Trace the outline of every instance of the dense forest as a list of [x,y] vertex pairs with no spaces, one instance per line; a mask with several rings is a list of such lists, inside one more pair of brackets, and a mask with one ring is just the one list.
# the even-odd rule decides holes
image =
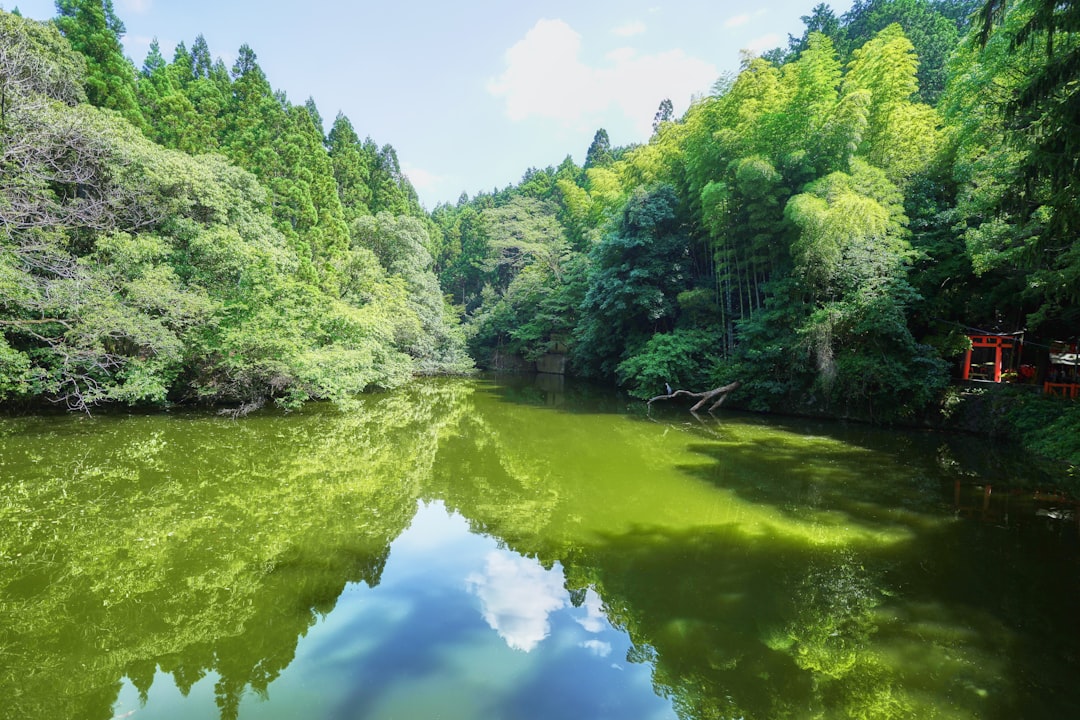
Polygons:
[[399,167],[394,148],[359,138],[347,117],[337,116],[328,134],[313,102],[297,105],[273,90],[249,47],[242,47],[232,70],[215,61],[201,36],[166,63],[155,45],[139,71],[122,55],[123,27],[108,1],[60,0],[56,20],[45,25],[0,12],[0,305],[0,398],[10,402],[46,398],[80,410],[109,401],[158,404],[170,401],[204,401],[256,406],[271,398],[286,407],[316,397],[346,403],[367,387],[395,388],[416,373],[452,372],[470,368],[460,325],[444,302],[433,268],[431,225]]
[[[569,156],[559,166],[529,170],[518,185],[434,210],[443,244],[436,263],[443,285],[465,317],[471,353],[483,365],[565,351],[574,374],[614,381],[642,399],[664,392],[665,384],[701,390],[740,380],[739,402],[753,409],[798,411],[888,421],[926,417],[962,402],[950,380],[973,332],[1027,332],[1030,339],[1075,338],[1080,274],[1075,193],[1080,11],[1073,2],[861,0],[840,17],[823,3],[803,18],[805,33],[761,57],[745,56],[739,74],[722,78],[679,119],[662,102],[648,144],[614,148],[601,128],[579,168]],[[1006,409],[1004,423],[1033,446],[1079,459],[1075,438],[1080,419],[1072,405],[1022,392],[985,416]]]
[[[739,402],[752,409],[809,411],[887,421],[917,417],[950,404],[949,380],[970,328],[1067,339],[1076,336],[1080,264],[1076,183],[1080,8],[1070,0],[859,0],[841,16],[822,3],[804,18],[805,33],[760,56],[745,55],[739,73],[722,77],[679,118],[668,100],[659,106],[647,144],[617,148],[600,128],[579,167],[571,157],[544,169],[531,169],[513,186],[424,211],[391,146],[364,139],[341,113],[328,129],[313,100],[296,105],[273,87],[246,44],[228,69],[199,36],[166,59],[155,43],[140,67],[122,54],[124,27],[108,0],[57,0],[57,18],[45,24],[0,11],[0,401],[13,406],[49,400],[80,411],[102,403],[215,402],[244,407],[327,398],[346,405],[360,390],[396,387],[415,374],[466,370],[531,362],[548,353],[566,354],[571,374],[616,383],[642,399],[672,386],[702,389],[740,380]],[[1061,403],[1032,401],[1016,424],[1055,436],[1074,434],[1080,418]]]

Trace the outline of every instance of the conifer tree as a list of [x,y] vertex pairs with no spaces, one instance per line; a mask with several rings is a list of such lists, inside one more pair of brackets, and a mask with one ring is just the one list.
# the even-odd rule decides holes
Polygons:
[[351,224],[353,220],[363,215],[371,214],[370,207],[372,196],[370,185],[371,159],[363,152],[360,140],[348,118],[339,112],[334,122],[327,139],[334,178],[346,221]]
[[606,129],[601,128],[595,133],[594,138],[587,151],[584,166],[585,170],[595,167],[602,167],[611,163],[613,159],[612,157],[610,140]]
[[86,58],[88,71],[85,81],[87,97],[96,106],[116,110],[128,120],[141,128],[144,124],[136,94],[136,72],[134,66],[123,54],[121,39],[126,31],[123,24],[113,11],[112,0],[56,0],[57,16],[55,23],[74,48]]

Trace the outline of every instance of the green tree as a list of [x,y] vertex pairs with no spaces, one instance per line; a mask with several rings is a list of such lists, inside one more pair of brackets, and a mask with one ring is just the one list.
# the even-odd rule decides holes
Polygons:
[[371,202],[371,211],[376,214],[383,211],[396,215],[422,215],[417,194],[408,179],[401,170],[396,151],[389,143],[378,148],[369,137],[361,147],[371,160],[370,186],[372,195]]
[[674,120],[673,104],[669,98],[665,98],[661,103],[653,119],[653,133],[657,132],[662,123],[671,122]]
[[[191,156],[157,146],[117,115],[81,103],[84,61],[54,29],[0,12],[0,77],[4,111],[0,131],[0,395],[5,401],[52,401],[80,410],[108,402],[159,404],[180,399],[238,403],[247,410],[269,400],[291,407],[310,398],[330,399],[348,407],[366,387],[397,387],[421,367],[398,333],[408,329],[419,343],[432,342],[441,369],[462,367],[460,331],[445,312],[429,268],[423,288],[383,269],[370,249],[349,246],[327,153],[309,112],[269,94],[250,53],[238,79],[238,98],[255,99],[247,107],[249,125],[232,125],[252,134],[277,129],[275,169],[289,169],[297,181],[283,186],[266,183],[218,155]],[[221,70],[216,62],[209,77],[190,80],[185,90],[203,82],[220,83]],[[173,82],[160,76],[160,61],[150,58],[147,81]],[[279,125],[255,127],[261,110]]]
[[407,292],[407,307],[417,321],[412,327],[400,323],[395,340],[399,347],[413,358],[415,371],[424,374],[457,372],[472,366],[465,352],[464,339],[446,306],[432,268],[433,260],[427,249],[430,242],[425,226],[419,219],[405,216],[394,217],[384,211],[375,216],[363,216],[355,219],[350,229],[353,246],[367,249],[373,252],[388,274],[403,281]]
[[879,169],[856,160],[850,174],[834,173],[808,186],[806,192],[792,198],[785,211],[801,235],[791,247],[795,262],[794,275],[812,310],[797,332],[815,362],[818,374],[815,385],[828,400],[881,416],[905,415],[925,406],[945,384],[944,368],[931,349],[916,342],[907,325],[907,310],[918,299],[906,278],[911,252],[906,236],[901,193]]
[[592,142],[587,151],[584,166],[585,170],[595,167],[602,167],[608,165],[613,161],[612,152],[609,136],[605,129],[600,128],[595,134]]
[[56,0],[57,17],[55,23],[74,48],[88,60],[85,87],[88,99],[93,105],[117,111],[136,126],[141,127],[143,123],[136,92],[136,72],[134,66],[123,54],[121,41],[126,29],[113,10],[112,0]]
[[809,46],[809,39],[811,35],[816,33],[826,36],[834,43],[845,44],[846,33],[841,21],[830,6],[825,3],[819,3],[813,7],[811,14],[799,17],[805,28],[803,35],[798,38],[788,34],[788,45],[786,49],[777,48],[764,54],[764,58],[779,66],[794,59]]
[[918,63],[913,47],[897,23],[884,29],[862,47],[854,51],[844,79],[843,91],[846,96],[863,89],[870,93],[866,131],[858,150],[874,164],[886,170],[894,181],[900,182],[926,166],[938,151],[940,118],[934,110],[925,104],[914,102],[918,85],[916,70]]
[[156,39],[153,39],[137,82],[138,95],[143,116],[147,123],[147,135],[163,146],[192,153],[208,151],[215,144],[198,131],[201,125],[197,111],[184,92],[174,81],[175,74],[162,56]]
[[948,58],[960,41],[960,26],[973,8],[971,2],[933,2],[929,0],[857,0],[844,17],[847,47],[854,49],[868,42],[879,32],[893,23],[899,24],[911,42],[918,61],[917,79],[920,99],[927,104],[935,105],[945,88]]
[[1028,274],[1025,294],[1039,309],[1030,317],[1033,324],[1045,323],[1062,331],[1076,323],[1075,303],[1080,296],[1080,252],[1076,241],[1080,220],[1080,195],[1075,184],[1077,147],[1075,128],[1080,120],[1080,103],[1074,90],[1080,74],[1080,6],[1071,1],[1055,3],[1038,0],[1012,3],[990,0],[983,5],[977,38],[981,49],[957,85],[967,96],[982,94],[970,79],[973,74],[993,83],[1000,92],[991,111],[983,116],[984,127],[1005,143],[1001,148],[984,141],[978,165],[992,176],[984,186],[971,185],[973,203],[966,208],[969,226],[968,239],[977,269],[1006,268]]
[[333,173],[345,219],[349,224],[362,215],[371,213],[370,205],[372,197],[370,183],[372,159],[364,152],[361,142],[348,118],[339,112],[335,119],[327,139]]
[[590,253],[591,264],[586,291],[580,310],[581,321],[576,329],[575,364],[584,375],[597,377],[613,377],[618,364],[646,342],[653,333],[672,329],[677,312],[676,295],[687,287],[687,238],[681,226],[676,193],[670,186],[662,186],[650,192],[639,191],[626,203],[617,225]]

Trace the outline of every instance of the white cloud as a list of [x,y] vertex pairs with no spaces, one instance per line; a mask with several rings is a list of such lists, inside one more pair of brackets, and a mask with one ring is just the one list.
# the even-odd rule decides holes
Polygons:
[[632,121],[643,138],[648,136],[657,106],[664,98],[670,98],[677,108],[687,103],[692,95],[706,90],[718,75],[716,66],[688,55],[679,49],[648,55],[640,55],[627,47],[608,53],[602,65],[590,66],[581,60],[582,37],[562,20],[540,20],[518,43],[506,52],[504,73],[488,82],[488,92],[504,99],[506,115],[516,121],[535,117],[551,119],[565,126],[580,129],[594,127],[599,116],[613,108]]
[[641,21],[630,21],[611,30],[613,34],[623,37],[629,37],[642,34],[646,31],[647,27],[645,23]]
[[506,551],[493,551],[487,555],[483,574],[471,574],[466,582],[468,589],[481,600],[483,618],[511,648],[529,652],[550,634],[549,614],[567,606],[570,597],[563,586],[562,572],[546,570],[534,560]]
[[607,626],[606,617],[603,611],[603,604],[601,599],[597,593],[590,588],[586,594],[584,605],[586,613],[585,617],[576,617],[575,621],[583,627],[587,632],[594,633],[599,633]]
[[631,61],[637,56],[637,52],[634,48],[628,47],[624,47],[613,50],[605,55],[606,59],[616,64],[623,64]]
[[144,14],[151,8],[152,0],[118,0],[118,4],[121,11],[139,14]]
[[441,176],[418,167],[413,167],[406,164],[402,168],[403,173],[406,175],[412,185],[419,191],[432,189],[442,183],[445,178]]
[[590,639],[579,644],[579,647],[589,650],[599,657],[606,657],[610,655],[612,651],[612,647],[610,643],[594,639]]
[[747,23],[752,17],[748,14],[745,13],[731,17],[724,22],[724,28],[733,28],[741,26]]
[[755,54],[771,49],[780,45],[782,39],[777,33],[770,33],[749,41],[742,49],[746,49]]

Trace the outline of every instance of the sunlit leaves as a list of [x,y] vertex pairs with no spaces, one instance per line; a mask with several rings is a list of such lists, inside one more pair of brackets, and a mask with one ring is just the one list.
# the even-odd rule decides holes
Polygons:
[[84,80],[88,100],[96,106],[116,110],[134,125],[141,126],[144,122],[136,95],[135,80],[135,69],[124,55],[120,40],[125,32],[124,25],[114,13],[111,0],[56,0],[57,14],[56,25],[75,49],[87,59],[87,73]]
[[[359,258],[366,251],[373,252],[389,275],[403,284],[405,312],[387,314],[385,322],[395,328],[393,339],[395,348],[410,355],[414,360],[416,371],[424,373],[454,372],[466,369],[472,365],[465,356],[464,340],[444,303],[437,280],[432,269],[433,260],[427,248],[430,242],[426,229],[418,219],[381,213],[375,216],[361,216],[354,221],[350,230],[353,256]],[[347,287],[352,287],[355,282],[353,277],[346,276]]]
[[911,44],[898,24],[886,28],[861,48],[854,51],[844,79],[844,94],[865,90],[870,92],[866,132],[860,149],[872,163],[887,170],[891,179],[900,182],[927,164],[937,149],[939,120],[933,108],[913,103],[918,85],[916,75],[918,61]]
[[[124,121],[86,105],[76,105],[78,62],[41,54],[63,40],[40,26],[3,13],[1,31],[13,41],[0,56],[5,78],[0,158],[5,171],[0,182],[0,305],[3,309],[0,392],[6,399],[51,400],[81,410],[109,401],[137,404],[196,399],[256,406],[270,399],[291,407],[304,400],[325,398],[347,406],[364,388],[400,386],[414,371],[459,370],[467,366],[461,336],[446,312],[432,272],[426,231],[417,221],[393,238],[410,240],[384,270],[366,248],[350,246],[332,166],[310,108],[289,105],[273,95],[249,48],[242,50],[231,82],[220,63],[211,64],[205,41],[197,41],[191,55],[181,46],[171,66],[152,53],[140,83],[154,136],[174,147],[193,151],[221,130],[233,160],[251,166],[263,181],[214,154],[194,157],[157,146]],[[227,90],[233,108],[227,128],[220,123]]]
[[956,127],[957,178],[963,181],[959,209],[966,227],[965,237],[979,271],[996,275],[987,277],[993,286],[1020,296],[1013,301],[1026,307],[1029,322],[1056,333],[1069,334],[1077,316],[1073,306],[1080,295],[1074,250],[1078,220],[1075,176],[1077,151],[1074,128],[1078,114],[1075,88],[1080,69],[1080,44],[1076,33],[1080,11],[1075,2],[1053,3],[1036,1],[1011,3],[985,2],[980,31],[959,53],[954,66],[954,79],[946,96],[949,118]]
[[810,192],[792,197],[784,212],[800,230],[799,238],[792,246],[797,272],[802,273],[810,287],[826,294],[835,291],[834,284],[842,274],[853,270],[850,266],[856,247],[862,244],[879,245],[883,252],[888,252],[887,239],[889,213],[880,203],[855,191],[848,176],[837,173],[827,177],[815,184]]

